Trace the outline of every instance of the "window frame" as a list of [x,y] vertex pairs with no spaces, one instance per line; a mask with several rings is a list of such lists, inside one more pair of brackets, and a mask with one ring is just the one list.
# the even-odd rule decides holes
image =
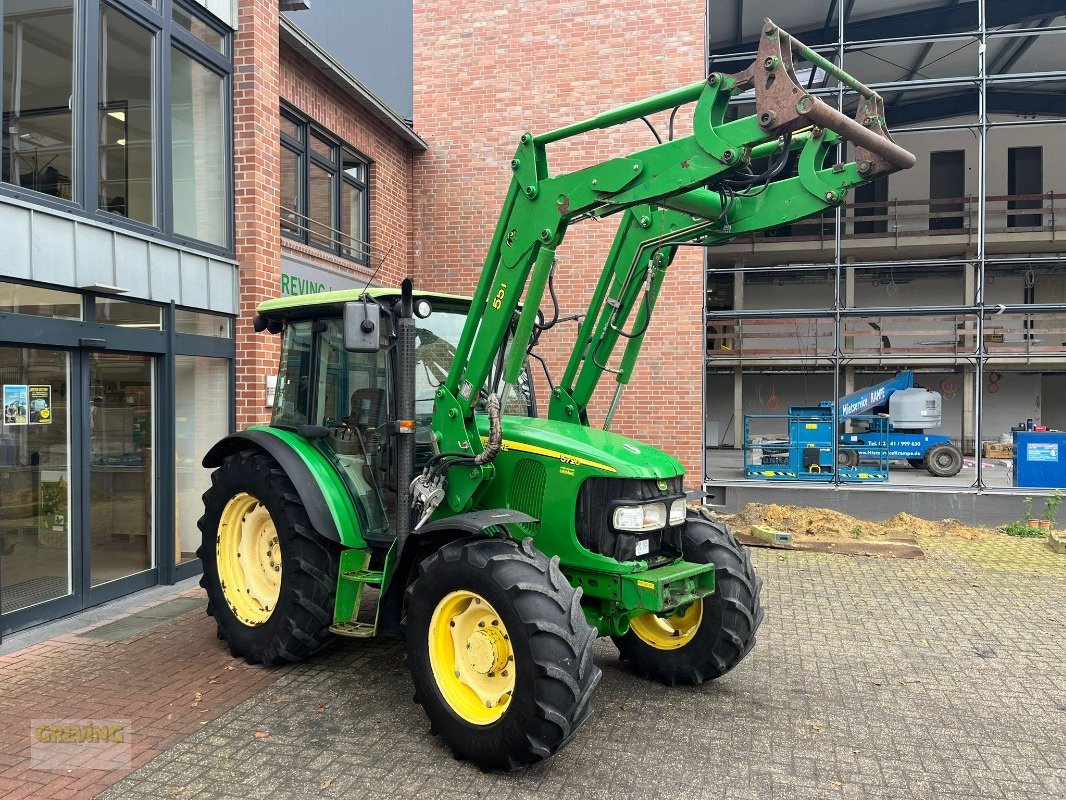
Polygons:
[[[70,201],[0,181],[0,196],[31,201],[35,204],[94,220],[110,227],[123,229],[226,257],[233,257],[235,236],[233,154],[233,31],[204,7],[186,0],[158,0],[153,6],[141,0],[74,0],[73,41],[76,64],[73,79],[73,192]],[[100,69],[102,56],[99,45],[104,7],[120,14],[152,34],[152,63],[155,106],[153,113],[154,135],[152,147],[155,212],[152,225],[105,210],[99,198]],[[223,156],[225,161],[227,218],[224,244],[220,245],[175,232],[172,193],[173,167],[171,156],[171,53],[174,48],[223,79]],[[215,50],[172,18],[175,7],[222,36],[222,51]],[[4,0],[0,0],[0,20],[3,16]],[[3,56],[3,42],[0,38],[0,60]]]
[[[298,193],[295,225],[297,232],[286,230],[281,221],[284,212],[279,207],[279,225],[283,238],[301,243],[363,265],[369,265],[371,244],[370,172],[373,162],[363,153],[327,130],[293,107],[283,103],[280,109],[280,120],[296,126],[298,136],[294,137],[284,130],[279,131],[280,148],[297,157],[297,185]],[[331,243],[328,247],[314,241],[310,231],[310,175],[312,166],[322,169],[331,175]],[[347,244],[343,241],[342,214],[345,187],[354,188],[362,194],[362,240],[354,239]],[[362,179],[345,174],[344,168],[345,152],[362,166]],[[327,157],[312,148],[312,136],[329,145],[331,156]],[[361,251],[358,255],[352,242],[357,242]]]

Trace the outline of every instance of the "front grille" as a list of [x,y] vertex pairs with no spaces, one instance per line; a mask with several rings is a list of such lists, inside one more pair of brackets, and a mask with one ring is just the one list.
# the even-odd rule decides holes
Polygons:
[[[586,549],[622,561],[645,560],[656,564],[674,560],[681,556],[681,539],[684,523],[659,530],[642,532],[616,531],[612,525],[613,510],[619,505],[638,504],[659,500],[665,502],[668,509],[671,501],[684,496],[682,476],[661,481],[650,479],[590,478],[583,483],[579,494],[576,521],[578,539]],[[644,540],[648,541],[650,551],[645,555],[636,556],[637,543]]]

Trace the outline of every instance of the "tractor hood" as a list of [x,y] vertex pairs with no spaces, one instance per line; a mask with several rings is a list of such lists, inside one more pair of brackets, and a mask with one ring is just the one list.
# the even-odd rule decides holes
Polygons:
[[[536,418],[504,415],[502,419],[503,450],[523,451],[549,458],[557,458],[561,463],[584,467],[589,472],[606,477],[664,479],[684,475],[684,468],[675,458],[655,448],[630,438],[611,432],[575,424]],[[488,419],[480,414],[477,418],[478,429],[484,439],[488,433]]]

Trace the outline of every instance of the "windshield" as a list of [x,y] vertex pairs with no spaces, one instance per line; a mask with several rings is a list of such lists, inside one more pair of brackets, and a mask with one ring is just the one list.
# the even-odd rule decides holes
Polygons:
[[[457,347],[467,318],[464,312],[435,309],[427,319],[415,321],[417,333],[415,375],[416,421],[420,424],[429,424],[432,414],[436,390],[446,379],[455,357]],[[519,379],[517,392],[510,393],[502,413],[520,416],[534,416],[528,373],[524,370]],[[484,404],[488,391],[483,391],[475,411],[479,413],[486,413]]]

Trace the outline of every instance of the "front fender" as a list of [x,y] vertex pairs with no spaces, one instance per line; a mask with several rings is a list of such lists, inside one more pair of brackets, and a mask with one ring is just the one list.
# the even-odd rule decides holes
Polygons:
[[380,598],[378,616],[378,634],[386,636],[400,636],[402,619],[404,615],[404,593],[415,573],[419,563],[446,543],[466,539],[473,539],[491,534],[492,529],[517,524],[536,523],[536,519],[522,512],[506,509],[488,509],[444,518],[426,525],[397,540],[389,554],[386,570],[388,577]]
[[260,449],[275,459],[291,481],[307,513],[312,526],[320,535],[350,548],[366,548],[366,543],[362,536],[358,512],[348,491],[333,465],[322,452],[304,438],[287,430],[262,426],[254,426],[248,429],[228,436],[214,445],[203,458],[203,467],[218,468],[227,456],[249,449]]

